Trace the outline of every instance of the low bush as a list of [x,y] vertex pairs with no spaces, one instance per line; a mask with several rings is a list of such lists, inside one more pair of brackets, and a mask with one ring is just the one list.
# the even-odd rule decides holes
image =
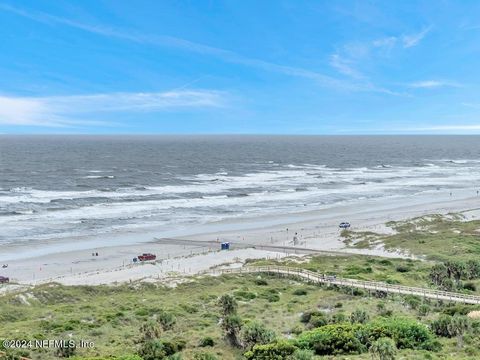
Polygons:
[[463,284],[463,288],[466,290],[473,291],[474,293],[477,289],[476,285],[474,283],[470,282],[467,282]]
[[268,284],[267,280],[260,278],[256,278],[255,281],[254,281],[256,285],[263,286],[267,286]]
[[281,360],[288,359],[299,349],[292,342],[288,341],[281,341],[273,343],[264,345],[255,345],[252,350],[248,351],[244,355],[247,360]]
[[393,319],[380,319],[367,324],[348,324],[348,323],[328,325],[309,331],[302,333],[297,340],[297,344],[300,348],[314,350],[316,354],[321,355],[352,354],[356,354],[364,352],[371,346],[373,342],[383,337],[387,337],[393,339],[398,349],[408,348],[414,349],[436,350],[439,345],[434,340],[433,334],[429,331],[427,327],[413,320],[398,318]]
[[239,290],[234,292],[234,295],[237,300],[240,300],[249,301],[254,299],[258,296],[254,293],[249,291]]
[[293,291],[293,295],[300,296],[304,296],[308,294],[307,290],[302,288],[298,288],[300,289],[297,289]]
[[203,337],[205,338],[200,339],[199,344],[200,347],[211,347],[215,345],[215,342],[213,338],[209,336]]
[[248,323],[244,325],[241,331],[240,337],[244,347],[250,349],[254,346],[258,344],[267,344],[272,342],[275,340],[276,336],[274,332],[266,327],[265,325],[259,322],[254,321]]

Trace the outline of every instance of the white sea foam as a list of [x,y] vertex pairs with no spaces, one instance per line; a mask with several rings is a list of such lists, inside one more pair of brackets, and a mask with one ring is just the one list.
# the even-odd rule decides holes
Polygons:
[[[82,191],[58,191],[27,188],[16,188],[0,193],[0,210],[11,208],[12,215],[0,217],[0,238],[16,240],[15,235],[32,238],[37,237],[64,237],[68,233],[94,232],[109,231],[115,228],[132,228],[142,226],[148,223],[165,224],[200,223],[249,214],[281,213],[302,211],[303,207],[318,208],[335,202],[412,193],[413,194],[439,189],[470,188],[479,185],[480,167],[470,160],[457,160],[457,164],[446,160],[438,161],[429,160],[425,165],[408,167],[385,165],[341,169],[311,164],[285,166],[265,171],[247,173],[242,175],[231,175],[226,171],[178,177],[178,184],[158,186],[126,187],[111,191],[94,190]],[[49,211],[63,201],[69,201],[67,208]],[[89,175],[85,178],[96,179],[106,177],[101,175]],[[108,175],[108,179],[114,179],[114,175]],[[97,169],[88,172],[103,172]]]

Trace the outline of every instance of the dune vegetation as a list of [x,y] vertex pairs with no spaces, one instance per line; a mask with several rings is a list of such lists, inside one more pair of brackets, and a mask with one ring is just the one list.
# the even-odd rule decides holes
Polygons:
[[[480,358],[480,306],[433,301],[413,296],[392,295],[342,287],[308,284],[297,280],[266,275],[233,275],[202,276],[171,284],[137,282],[115,286],[64,286],[57,284],[48,284],[0,296],[0,339],[19,339],[38,340],[59,339],[94,342],[94,347],[74,347],[3,349],[5,359],[18,359],[23,356],[33,359],[51,359],[64,358],[89,360],[120,359],[124,360],[187,359],[199,360],[230,359],[266,360],[349,359],[470,359]],[[431,255],[429,246],[425,245],[427,260],[393,259],[359,255],[298,257],[274,261],[258,260],[249,262],[257,265],[276,264],[300,267],[321,273],[351,278],[458,291],[478,295],[477,265],[473,256],[464,259],[454,254],[450,259],[441,254],[437,257]],[[432,231],[449,231],[443,220],[434,219],[435,224],[428,226],[428,234],[424,227],[397,227],[396,240],[405,232],[413,239],[433,238]],[[458,241],[474,238],[471,230],[462,235],[455,233]],[[470,228],[474,225],[461,221],[455,224],[456,229]],[[414,250],[422,251],[417,243]]]

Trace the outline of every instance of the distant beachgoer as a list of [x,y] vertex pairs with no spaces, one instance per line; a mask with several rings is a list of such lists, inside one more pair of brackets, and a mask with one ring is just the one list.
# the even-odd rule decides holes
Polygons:
[[98,252],[97,253],[96,251],[95,256],[98,256]]

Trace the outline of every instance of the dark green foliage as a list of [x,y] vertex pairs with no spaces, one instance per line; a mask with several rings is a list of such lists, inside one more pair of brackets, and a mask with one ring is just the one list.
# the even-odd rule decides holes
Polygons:
[[256,278],[255,280],[255,284],[261,286],[267,286],[268,284],[267,280],[260,278]]
[[326,325],[328,322],[326,316],[322,313],[318,314],[312,315],[307,325],[308,328],[310,329],[320,327]]
[[426,304],[421,304],[418,308],[418,312],[420,316],[427,316],[430,311],[430,306]]
[[389,337],[393,339],[399,349],[408,348],[415,349],[436,350],[436,346],[433,335],[426,326],[414,320],[403,318],[381,318],[365,325],[368,334],[371,340],[378,338],[380,333],[382,333],[384,337]]
[[466,264],[467,279],[471,280],[475,279],[480,278],[480,261],[478,260],[468,260]]
[[167,355],[165,351],[164,347],[161,341],[157,339],[153,340],[149,340],[142,343],[139,349],[139,354],[143,360],[159,360],[164,359]]
[[150,340],[147,340],[141,343],[139,349],[138,354],[145,360],[161,360],[173,355],[183,350],[186,344],[184,340],[179,339],[175,340],[167,340],[154,339]]
[[450,322],[447,326],[448,331],[451,337],[457,337],[457,345],[460,349],[463,345],[463,337],[465,333],[470,327],[470,321],[468,317],[461,315],[456,315],[452,317]]
[[220,306],[222,310],[222,314],[225,316],[230,315],[236,313],[238,306],[237,302],[234,297],[228,294],[224,294],[226,295],[223,295],[219,298],[218,303]]
[[308,329],[310,329],[326,325],[328,322],[326,317],[324,313],[320,311],[316,310],[305,311],[301,316],[300,319],[301,322],[306,324]]
[[215,342],[213,338],[209,336],[203,337],[205,338],[200,339],[199,344],[200,347],[211,347],[215,345]]
[[243,290],[239,290],[234,292],[235,299],[247,301],[252,300],[256,298],[256,294],[252,292]]
[[368,314],[365,310],[359,309],[358,309],[351,313],[350,318],[350,322],[353,323],[358,323],[362,324],[366,323],[369,319],[369,315]]
[[141,341],[143,341],[155,339],[159,338],[161,334],[161,329],[159,325],[156,321],[150,320],[141,325],[140,329],[141,337],[142,337]]
[[436,345],[433,336],[425,326],[412,320],[399,318],[394,319],[382,319],[366,324],[343,324],[327,325],[320,328],[305,332],[300,335],[297,340],[299,348],[312,349],[319,355],[352,354],[365,352],[370,347],[373,342],[382,337],[392,338],[398,348],[422,349],[433,350]]
[[329,322],[332,323],[342,323],[347,321],[347,318],[345,314],[341,312],[340,312],[332,315]]
[[410,268],[408,266],[402,265],[397,265],[396,267],[396,271],[401,273],[405,273],[410,271]]
[[161,326],[164,331],[169,330],[173,328],[176,322],[176,317],[171,313],[164,311],[160,311],[158,315],[157,314],[157,319]]
[[244,325],[241,331],[241,335],[240,335],[244,348],[251,349],[254,345],[261,344],[267,344],[274,341],[276,337],[275,333],[269,329],[263,324],[259,322],[254,321],[248,323]]
[[406,295],[404,299],[406,305],[412,309],[416,309],[420,306],[421,302],[421,301],[417,296],[411,295]]
[[477,289],[476,285],[472,282],[466,282],[468,283],[464,283],[463,286],[464,289],[467,290],[475,292]]
[[269,301],[267,302],[278,302],[280,300],[280,296],[278,294],[269,292],[264,294],[261,296]]
[[244,355],[247,360],[289,360],[298,348],[291,342],[287,341],[280,341],[274,343],[263,345],[255,345],[252,350],[248,351]]
[[297,289],[293,291],[293,295],[299,296],[303,296],[308,294],[307,290],[302,288],[298,289]]
[[243,324],[241,319],[237,314],[233,314],[225,317],[222,321],[222,327],[225,333],[225,337],[232,347],[240,347],[241,345],[239,338],[239,333]]
[[[435,264],[430,271],[430,279],[432,283],[447,291],[455,289],[461,289],[461,279],[467,279],[472,280],[480,277],[480,261],[476,260],[469,260],[465,263],[461,261],[447,261],[442,264]],[[467,289],[474,291],[476,291],[474,284],[469,283]]]
[[320,311],[316,310],[308,310],[301,314],[300,319],[301,322],[306,324],[307,323],[309,322],[313,314],[314,315],[322,314]]
[[374,342],[372,344],[368,351],[372,354],[372,359],[387,360],[394,360],[397,352],[397,349],[395,343],[392,339],[384,337],[386,338],[380,338]]
[[56,356],[60,358],[67,358],[71,357],[75,354],[76,350],[75,342],[72,340],[67,339],[63,341],[62,346],[56,349]]
[[367,348],[362,344],[356,335],[356,333],[361,327],[361,325],[340,324],[328,325],[309,331],[302,333],[297,340],[299,348],[314,350],[316,354],[321,355],[352,354],[358,354],[366,351]]

